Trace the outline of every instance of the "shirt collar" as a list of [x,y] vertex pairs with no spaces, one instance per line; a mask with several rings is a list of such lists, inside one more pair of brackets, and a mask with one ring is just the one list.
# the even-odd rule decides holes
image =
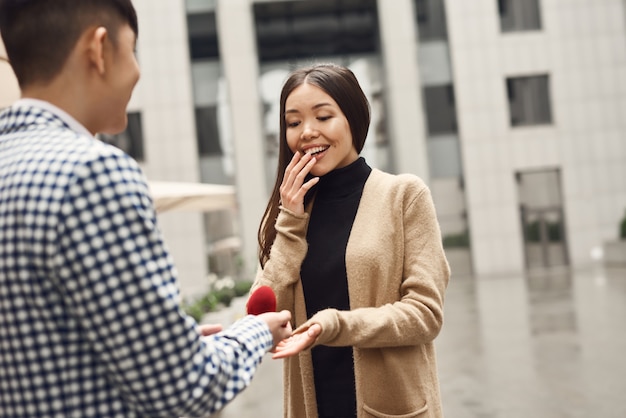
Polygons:
[[42,100],[30,98],[21,98],[13,104],[18,106],[21,105],[36,107],[43,109],[53,114],[59,118],[71,128],[74,131],[80,134],[86,135],[90,137],[94,137],[84,126],[73,117],[65,111],[49,102]]

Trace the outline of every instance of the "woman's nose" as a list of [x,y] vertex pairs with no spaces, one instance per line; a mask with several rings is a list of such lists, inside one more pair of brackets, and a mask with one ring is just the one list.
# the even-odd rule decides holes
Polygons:
[[313,124],[305,124],[301,135],[302,139],[306,139],[305,140],[317,137],[319,133]]

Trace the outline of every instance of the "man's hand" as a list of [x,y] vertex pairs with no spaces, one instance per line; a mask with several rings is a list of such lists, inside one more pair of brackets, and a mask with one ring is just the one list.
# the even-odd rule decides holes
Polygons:
[[222,331],[223,327],[221,324],[202,324],[204,325],[199,325],[199,328],[202,336],[207,336],[215,334]]
[[272,359],[279,359],[289,357],[297,354],[308,348],[314,343],[316,338],[320,335],[322,329],[319,324],[312,324],[309,328],[298,333],[296,333],[280,342],[274,349]]
[[287,309],[280,312],[268,312],[257,315],[258,318],[264,320],[267,324],[272,334],[274,342],[274,346],[271,351],[273,352],[278,344],[283,340],[291,336],[292,330],[290,321],[291,319],[291,314]]

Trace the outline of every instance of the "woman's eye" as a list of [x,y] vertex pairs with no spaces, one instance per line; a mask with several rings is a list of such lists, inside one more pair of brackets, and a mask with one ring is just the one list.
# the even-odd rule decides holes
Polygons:
[[319,119],[317,120],[324,121],[325,121],[331,118],[331,116],[321,116],[317,118]]
[[287,127],[291,128],[296,127],[299,125],[299,122],[297,121],[293,122],[287,122]]

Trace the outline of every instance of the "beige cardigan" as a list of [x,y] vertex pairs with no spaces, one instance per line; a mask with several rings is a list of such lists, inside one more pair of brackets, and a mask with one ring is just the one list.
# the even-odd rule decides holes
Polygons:
[[[442,328],[444,293],[448,283],[450,271],[442,246],[441,235],[429,189],[418,177],[406,174],[396,176],[374,169],[367,180],[346,249],[346,265],[351,311],[328,309],[318,312],[307,322],[304,296],[299,272],[307,250],[306,231],[309,215],[297,216],[285,209],[281,210],[276,222],[277,236],[264,269],[259,271],[253,288],[263,285],[270,285],[277,294],[278,310],[286,309],[292,311],[294,328],[319,323],[323,330],[315,343],[331,346],[353,346],[358,417],[443,417],[442,413],[433,341]],[[311,354],[309,349],[284,361],[284,416],[290,418],[317,418],[317,413]]]

